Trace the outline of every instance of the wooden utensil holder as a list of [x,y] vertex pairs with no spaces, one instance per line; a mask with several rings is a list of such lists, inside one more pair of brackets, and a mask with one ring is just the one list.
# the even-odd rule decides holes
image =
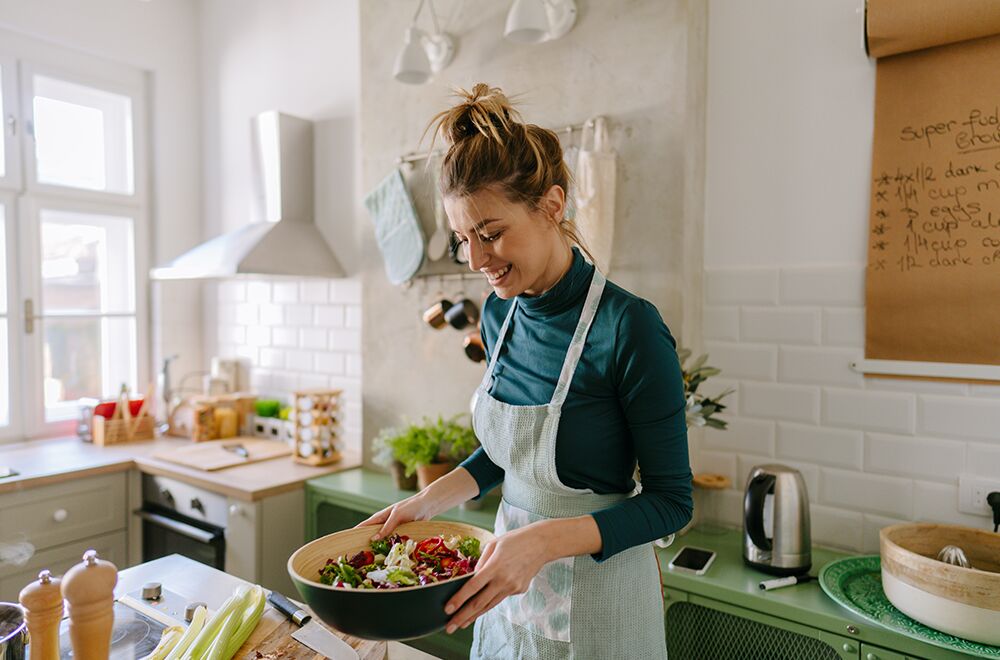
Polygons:
[[294,427],[294,438],[293,461],[300,463],[316,466],[333,463],[341,460],[338,417],[339,419],[342,390],[320,389],[294,391],[292,412]]
[[150,394],[145,395],[141,406],[136,416],[132,417],[130,413],[130,397],[127,390],[123,390],[117,402],[113,416],[109,419],[99,415],[94,415],[92,432],[94,444],[102,446],[138,441],[152,440],[155,436],[155,421],[152,415],[147,413],[149,397],[153,390],[149,388]]

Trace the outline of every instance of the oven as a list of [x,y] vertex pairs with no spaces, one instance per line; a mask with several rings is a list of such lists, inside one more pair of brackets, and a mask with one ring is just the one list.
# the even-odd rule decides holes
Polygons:
[[220,570],[225,570],[226,541],[225,528],[228,515],[227,501],[224,496],[166,477],[144,474],[142,478],[143,503],[142,508],[134,513],[141,519],[142,539],[142,558],[144,562],[177,553]]

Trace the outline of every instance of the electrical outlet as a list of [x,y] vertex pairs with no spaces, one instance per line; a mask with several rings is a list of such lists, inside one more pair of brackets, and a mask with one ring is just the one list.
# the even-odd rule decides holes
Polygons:
[[959,512],[992,517],[992,510],[987,503],[986,498],[990,492],[1000,492],[1000,477],[986,477],[977,475],[961,474],[959,478]]

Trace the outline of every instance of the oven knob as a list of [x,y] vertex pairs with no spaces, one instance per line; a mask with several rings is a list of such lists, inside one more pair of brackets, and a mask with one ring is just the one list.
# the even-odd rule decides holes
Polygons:
[[205,514],[205,509],[203,504],[199,498],[196,497],[191,500],[190,504],[191,508],[204,514]]
[[154,601],[159,600],[162,594],[162,587],[160,582],[148,582],[144,584],[143,583],[141,595],[144,600]]
[[160,493],[161,497],[167,505],[173,507],[175,504],[174,496],[172,494],[169,490],[164,488]]
[[203,602],[192,602],[187,605],[185,611],[184,617],[185,621],[190,623],[193,619],[194,613],[198,607],[203,607],[207,608],[207,604]]

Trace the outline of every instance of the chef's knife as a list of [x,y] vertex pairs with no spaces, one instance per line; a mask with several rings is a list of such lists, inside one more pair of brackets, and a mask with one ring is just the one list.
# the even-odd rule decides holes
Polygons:
[[310,614],[276,591],[271,591],[268,598],[271,604],[300,628],[292,634],[293,638],[315,651],[334,660],[359,660],[359,656],[353,648],[313,619]]

